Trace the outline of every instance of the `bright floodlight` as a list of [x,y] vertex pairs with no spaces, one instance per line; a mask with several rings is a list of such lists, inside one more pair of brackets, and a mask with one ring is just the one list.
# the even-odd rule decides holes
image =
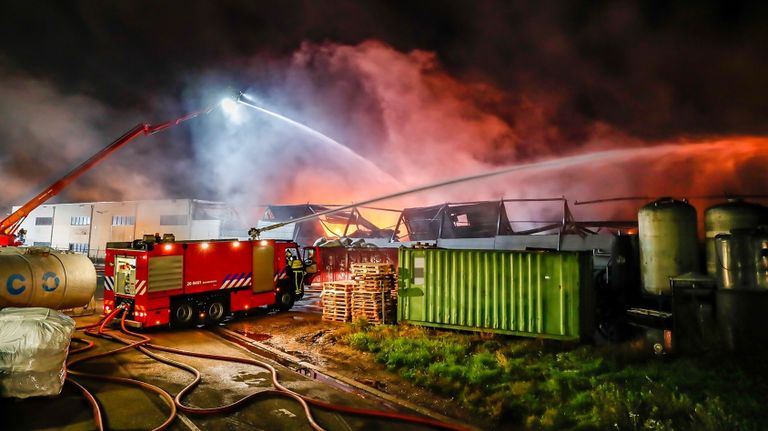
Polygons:
[[224,98],[220,103],[221,109],[230,120],[235,123],[240,123],[242,120],[242,113],[236,101],[230,98]]

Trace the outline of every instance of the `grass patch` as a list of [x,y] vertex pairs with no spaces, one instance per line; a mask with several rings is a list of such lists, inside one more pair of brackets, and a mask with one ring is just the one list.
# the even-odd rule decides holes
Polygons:
[[554,430],[768,430],[768,364],[765,355],[747,358],[735,356],[657,359],[649,356],[637,346],[627,345],[598,348],[587,346],[571,346],[539,340],[525,340],[435,331],[409,326],[368,326],[360,321],[350,325],[342,340],[357,349],[372,353],[377,361],[408,379],[437,393],[454,398],[470,410],[485,415],[498,423],[529,429]]

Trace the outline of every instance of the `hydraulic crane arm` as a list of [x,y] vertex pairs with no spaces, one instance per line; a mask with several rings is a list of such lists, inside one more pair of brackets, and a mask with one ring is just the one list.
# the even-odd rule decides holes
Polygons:
[[210,107],[204,110],[193,112],[178,118],[154,125],[144,124],[138,124],[119,138],[95,154],[64,176],[42,191],[22,206],[0,222],[0,246],[7,245],[19,245],[16,240],[16,233],[21,223],[29,213],[55,195],[87,171],[113,153],[122,146],[140,135],[150,135],[174,126],[203,114],[209,113],[214,107]]

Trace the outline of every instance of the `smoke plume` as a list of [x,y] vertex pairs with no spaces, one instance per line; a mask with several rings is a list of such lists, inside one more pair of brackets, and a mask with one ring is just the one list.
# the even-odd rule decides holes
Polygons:
[[[197,151],[213,173],[213,184],[220,196],[244,208],[259,203],[350,202],[406,188],[519,163],[549,159],[609,149],[628,149],[624,154],[560,168],[519,173],[409,196],[383,205],[398,207],[473,200],[525,197],[530,198],[565,196],[572,201],[625,196],[691,196],[762,193],[768,174],[758,168],[768,157],[765,139],[739,136],[689,139],[682,137],[660,140],[639,139],[599,121],[584,128],[582,140],[574,144],[553,114],[563,109],[562,101],[540,92],[510,94],[485,82],[459,79],[446,72],[434,54],[420,49],[403,53],[377,40],[354,45],[304,43],[289,59],[272,66],[267,77],[254,72],[255,80],[266,84],[249,87],[248,94],[264,107],[288,116],[339,140],[399,180],[401,185],[393,184],[355,159],[340,157],[337,151],[296,128],[246,108],[246,120],[237,125],[221,124],[195,132]],[[640,201],[578,208],[576,214],[583,217],[632,219]],[[562,209],[521,209],[521,218],[552,217]]]
[[[137,122],[135,113],[114,110],[90,97],[62,92],[49,82],[32,78],[6,70],[0,70],[0,141],[2,145],[0,156],[0,181],[3,191],[0,201],[3,210],[9,210],[11,205],[21,205],[121,135]],[[158,152],[145,144],[137,146],[128,145],[79,178],[52,201],[71,202],[162,198],[168,195],[165,184],[172,175],[164,176],[161,167],[173,164],[167,161],[159,162],[154,156]],[[161,140],[147,138],[156,144]]]

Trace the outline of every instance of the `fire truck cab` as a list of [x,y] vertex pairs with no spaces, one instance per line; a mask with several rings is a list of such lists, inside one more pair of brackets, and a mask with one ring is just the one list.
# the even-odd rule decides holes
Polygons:
[[127,323],[135,327],[171,326],[183,327],[201,323],[216,324],[232,313],[262,306],[268,306],[287,311],[302,296],[306,273],[311,273],[316,266],[311,259],[304,260],[297,244],[290,241],[266,240],[243,240],[175,241],[166,237],[165,241],[146,235],[144,240],[107,244],[104,278],[104,312],[108,313],[120,305],[128,310]]

